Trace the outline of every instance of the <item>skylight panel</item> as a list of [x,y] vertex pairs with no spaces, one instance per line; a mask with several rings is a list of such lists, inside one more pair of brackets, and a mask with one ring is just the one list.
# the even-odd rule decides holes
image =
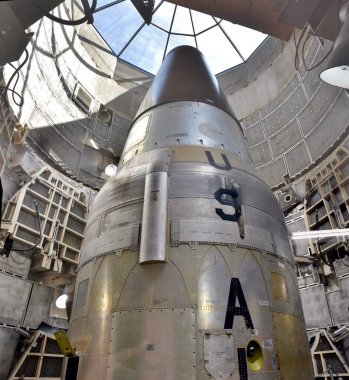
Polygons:
[[236,46],[240,52],[243,56],[245,60],[249,57],[264,40],[267,36],[267,35],[251,29],[235,24],[226,21],[222,21],[221,24],[222,28],[224,29]]
[[182,6],[177,6],[176,12],[173,24],[171,31],[171,33],[176,33],[193,35],[193,28],[190,16],[189,9],[181,7]]
[[177,35],[171,35],[169,39],[168,45],[167,49],[166,54],[170,52],[173,49],[178,46],[187,45],[191,46],[196,47],[195,40],[195,38],[193,37]]
[[94,25],[106,40],[115,53],[118,54],[134,34],[144,22],[142,18],[136,10],[130,1],[125,1],[94,14]]
[[[155,0],[154,12],[151,24],[146,25],[130,0],[121,0],[117,3],[113,0],[98,0],[98,8],[105,6],[107,7],[94,14],[94,25],[113,50],[117,56],[146,71],[155,74],[159,68],[163,59],[167,53],[177,46],[186,45],[197,47],[205,56],[209,65],[214,73],[219,73],[244,62],[266,38],[264,34],[226,21],[161,0]],[[115,3],[111,7],[107,5]]]
[[164,2],[153,15],[152,24],[154,24],[166,30],[167,31],[169,31],[171,23],[172,17],[175,7],[175,5],[171,3],[165,2]]
[[131,42],[128,47],[119,57],[155,75],[161,64],[166,45],[168,34],[152,25],[145,25]]
[[228,69],[232,67],[242,63],[243,61],[229,41],[225,36],[218,26],[217,26],[197,36],[198,48],[203,53],[207,60],[209,65],[213,72],[218,73]]
[[196,35],[197,34],[215,25],[215,21],[213,20],[212,16],[208,15],[192,10],[191,11],[191,12]]

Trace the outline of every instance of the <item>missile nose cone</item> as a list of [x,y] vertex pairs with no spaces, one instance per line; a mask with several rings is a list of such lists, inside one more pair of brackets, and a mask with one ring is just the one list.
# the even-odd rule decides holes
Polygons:
[[223,93],[220,89],[217,81],[214,75],[210,71],[203,55],[199,50],[191,46],[179,46],[170,51],[165,58],[138,112],[137,116],[150,109],[161,104],[179,101],[195,101],[210,104],[219,108],[233,115],[233,113]]

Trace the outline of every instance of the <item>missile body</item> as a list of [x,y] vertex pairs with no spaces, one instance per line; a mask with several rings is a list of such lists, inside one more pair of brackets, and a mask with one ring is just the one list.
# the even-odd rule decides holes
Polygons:
[[86,229],[75,293],[69,332],[71,343],[80,354],[78,378],[82,380],[122,379],[187,380],[191,379],[282,380],[313,380],[313,373],[293,258],[282,212],[270,189],[256,175],[251,165],[241,128],[209,70],[201,53],[192,47],[183,46],[173,50],[168,54],[145,99],[131,128],[117,172],[100,191],[93,204]]

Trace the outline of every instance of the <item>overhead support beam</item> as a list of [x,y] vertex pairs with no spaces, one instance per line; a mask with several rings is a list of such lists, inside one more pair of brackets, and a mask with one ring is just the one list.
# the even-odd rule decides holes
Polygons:
[[338,24],[338,11],[340,8],[340,4],[344,1],[340,0],[336,1],[330,0],[304,0],[292,1],[288,0],[281,12],[280,17],[281,22],[292,26],[299,29],[303,29],[308,24],[309,24],[317,36],[333,41],[334,41],[338,33],[338,28],[334,27]]
[[338,1],[342,6],[347,0],[340,0],[336,1],[330,0],[230,0],[168,0],[168,1],[181,6],[201,12],[250,28],[275,37],[285,41],[288,41],[294,28],[303,29],[306,25],[310,25],[317,36],[334,41],[337,33],[336,28],[332,27],[336,24],[338,17]]
[[27,0],[18,0],[14,1],[0,1],[0,65],[4,65],[10,62],[17,61],[20,57],[30,40],[33,34],[24,31],[37,21],[44,16],[45,13],[50,11],[61,3],[64,0],[33,0],[28,2]]
[[266,34],[276,37],[285,41],[289,40],[293,28],[280,20],[280,5],[276,5],[281,1],[275,2],[268,0],[217,0],[213,2],[212,0],[167,0],[173,3],[184,7],[208,14],[249,28],[254,29]]
[[131,0],[131,1],[137,10],[144,20],[148,26],[151,22],[153,13],[154,5],[154,0]]

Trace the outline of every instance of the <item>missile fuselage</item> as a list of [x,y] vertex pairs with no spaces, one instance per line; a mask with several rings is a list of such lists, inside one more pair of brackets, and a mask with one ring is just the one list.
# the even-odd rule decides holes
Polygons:
[[252,167],[241,127],[199,51],[184,46],[175,49],[167,55],[131,127],[116,175],[108,180],[95,199],[87,223],[78,274],[69,331],[70,340],[80,355],[78,378],[83,380],[108,379],[165,379],[308,380],[314,377],[292,254],[282,212],[271,190],[256,174]]

